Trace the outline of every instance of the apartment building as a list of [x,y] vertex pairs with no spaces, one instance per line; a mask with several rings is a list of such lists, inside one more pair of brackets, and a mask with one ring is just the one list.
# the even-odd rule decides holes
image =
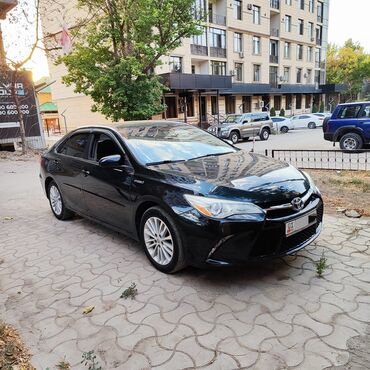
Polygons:
[[[329,0],[194,0],[196,12],[196,16],[205,20],[201,35],[184,40],[182,45],[162,60],[163,64],[156,69],[156,73],[161,74],[170,90],[164,97],[167,107],[162,118],[179,119],[204,127],[228,114],[243,112],[264,111],[274,107],[277,112],[284,107],[287,115],[311,111],[314,104],[318,107],[325,95],[338,93],[337,86],[325,86],[325,67],[328,27]],[[81,118],[81,112],[90,107],[89,98],[75,95],[72,89],[62,85],[60,79],[65,71],[64,66],[50,65],[51,78],[57,80],[53,87],[53,96],[62,112],[65,105],[67,119],[72,126],[90,123],[105,123],[100,115],[89,112],[82,115],[84,121],[76,122],[76,113]],[[55,18],[49,19],[43,15],[42,20],[46,32],[57,32]],[[73,1],[65,3],[66,11],[75,12]]]

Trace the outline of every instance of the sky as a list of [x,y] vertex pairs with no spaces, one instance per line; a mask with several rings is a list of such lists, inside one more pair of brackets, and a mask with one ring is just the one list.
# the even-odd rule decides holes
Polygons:
[[[370,39],[368,26],[370,11],[370,0],[330,0],[329,17],[329,42],[335,43],[341,45],[349,38],[359,42],[364,47],[367,52],[370,52]],[[28,26],[28,31],[22,23],[22,17],[20,17],[21,22],[11,23],[8,19],[0,23],[3,31],[4,41],[7,54],[10,59],[17,60],[22,56],[20,50],[28,50],[23,46],[32,43],[32,36],[34,33],[34,27]],[[33,76],[35,81],[48,74],[48,64],[44,53],[41,49],[37,49],[32,59],[27,65],[33,72]],[[33,0],[21,0],[27,2],[31,5]]]

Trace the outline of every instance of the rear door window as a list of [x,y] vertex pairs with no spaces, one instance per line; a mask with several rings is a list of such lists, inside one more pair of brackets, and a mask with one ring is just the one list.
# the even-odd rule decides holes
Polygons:
[[76,134],[72,136],[60,146],[57,150],[58,153],[77,158],[86,158],[86,152],[88,144],[89,138],[89,134],[87,133],[82,133],[80,134]]
[[370,118],[370,105],[365,105],[362,110],[360,116],[362,118]]
[[337,118],[340,119],[356,118],[361,108],[361,105],[351,105],[347,106],[344,106],[340,111]]
[[309,119],[310,117],[306,115],[302,115],[298,118],[301,119]]

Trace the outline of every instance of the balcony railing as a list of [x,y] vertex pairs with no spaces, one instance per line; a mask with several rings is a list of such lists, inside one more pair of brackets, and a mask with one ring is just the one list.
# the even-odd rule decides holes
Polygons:
[[211,57],[226,58],[226,49],[218,47],[210,47],[210,55]]
[[208,48],[207,46],[191,44],[191,54],[196,55],[200,55],[207,56],[208,54]]
[[321,38],[316,38],[316,45],[320,45],[318,46],[322,45],[322,41]]
[[210,13],[209,16],[209,22],[212,23],[223,26],[226,26],[226,16],[212,13]]
[[270,73],[269,80],[269,82],[272,88],[277,88],[278,86],[278,78],[276,73]]
[[270,28],[270,35],[274,37],[279,37],[279,29],[275,28]]
[[274,9],[279,9],[280,7],[280,1],[278,0],[270,0],[270,7]]
[[280,62],[277,60],[279,59],[277,55],[270,55],[270,63],[278,64],[276,63]]
[[322,23],[323,21],[323,17],[321,15],[317,15],[317,22]]

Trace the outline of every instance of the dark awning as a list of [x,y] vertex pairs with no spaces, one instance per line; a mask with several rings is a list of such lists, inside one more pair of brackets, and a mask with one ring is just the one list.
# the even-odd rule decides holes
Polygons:
[[164,83],[171,89],[174,90],[209,90],[230,89],[232,86],[232,77],[230,76],[209,75],[201,74],[170,73],[165,74],[160,75],[164,79]]
[[222,91],[222,94],[285,94],[306,94],[321,93],[321,89],[313,84],[308,85],[300,84],[282,84],[277,87],[272,87],[271,84],[257,83],[236,83],[229,89]]
[[324,85],[320,85],[320,87],[323,93],[343,93],[347,91],[348,87],[346,84],[326,84]]

